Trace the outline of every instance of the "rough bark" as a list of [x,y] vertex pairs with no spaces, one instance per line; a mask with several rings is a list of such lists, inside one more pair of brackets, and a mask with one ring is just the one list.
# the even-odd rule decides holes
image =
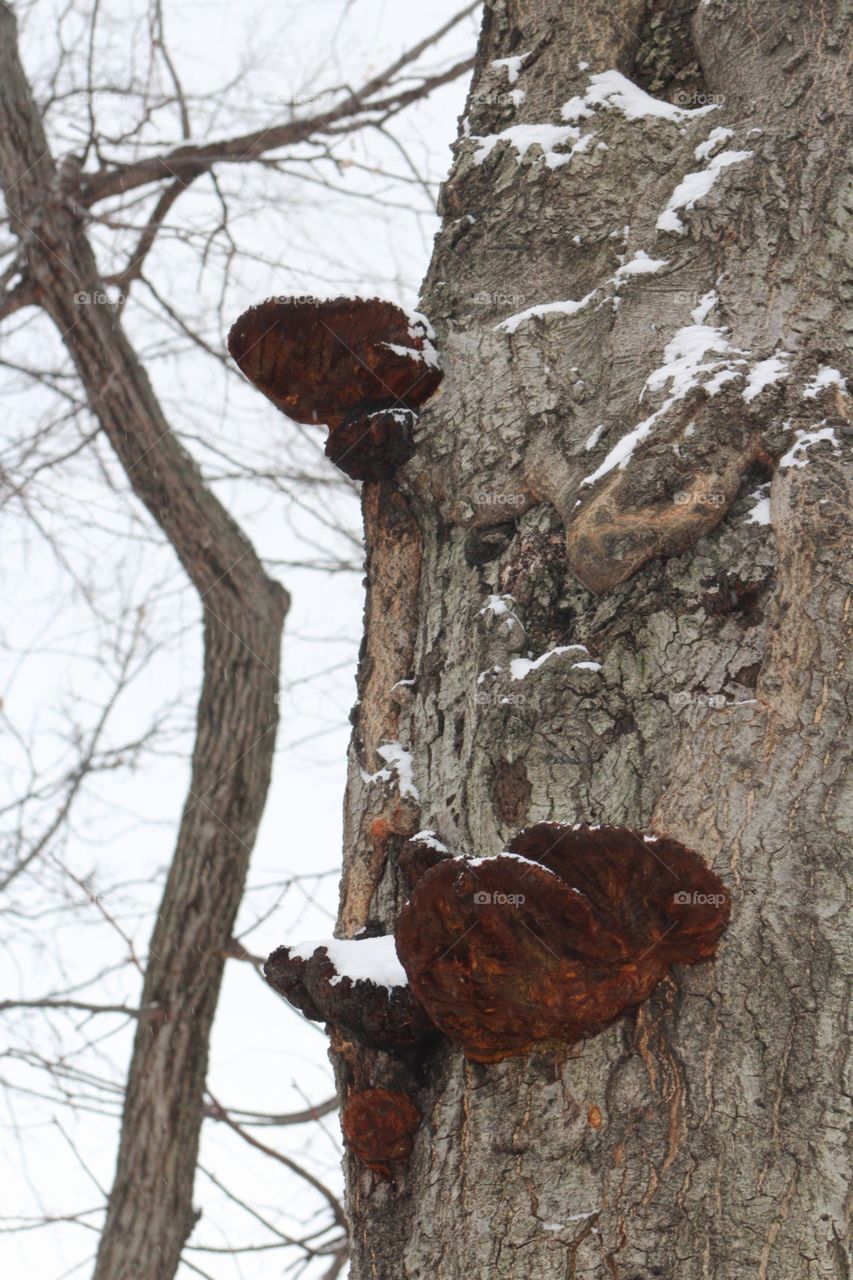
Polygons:
[[267,576],[249,541],[204,484],[196,465],[176,441],[113,307],[96,299],[107,297],[86,232],[78,190],[63,187],[17,54],[14,18],[6,5],[0,3],[0,170],[11,226],[25,247],[27,271],[37,301],[55,324],[75,364],[91,408],[125,470],[132,489],[164,531],[200,597],[204,625],[204,667],[189,788],[172,862],[150,947],[126,1095],[117,1168],[95,1270],[96,1280],[171,1280],[195,1219],[192,1202],[210,1034],[226,955],[269,782],[278,719],[277,700],[281,633],[288,602],[285,591]]
[[[466,120],[443,196],[443,221],[420,305],[435,326],[446,372],[442,394],[422,412],[415,455],[400,478],[407,538],[369,542],[367,622],[348,788],[341,932],[394,927],[404,894],[396,856],[415,820],[455,850],[486,856],[529,822],[613,822],[670,836],[701,852],[733,894],[732,920],[715,962],[673,972],[636,1013],[572,1050],[476,1066],[445,1041],[413,1063],[333,1038],[342,1092],[380,1087],[406,1094],[424,1117],[410,1156],[385,1180],[348,1157],[348,1201],[354,1234],[353,1280],[511,1280],[533,1274],[540,1280],[849,1280],[849,1164],[843,1143],[850,1110],[850,534],[851,488],[849,400],[837,384],[803,395],[820,366],[844,367],[851,236],[842,4],[724,0],[666,4],[491,0],[487,8]],[[576,120],[593,138],[565,161],[569,147],[477,143],[514,124],[562,124],[560,107],[613,67],[665,101],[718,109],[682,119],[631,118],[611,104]],[[667,407],[667,387],[647,383],[677,331],[698,323],[727,331],[733,375],[711,395],[708,371]],[[400,800],[393,781],[369,781],[382,737],[398,739],[412,753],[421,811],[395,826],[382,819]],[[683,235],[655,226],[685,174],[703,170],[722,148],[754,154],[724,167],[693,209],[679,209]],[[398,631],[390,663],[378,593],[406,557]],[[583,485],[621,438],[660,408],[627,464]],[[600,671],[558,652],[517,683],[507,671],[513,657],[584,644]],[[782,350],[785,375],[748,397],[748,374]],[[667,263],[654,272],[613,279],[638,250]],[[588,297],[591,303],[495,326],[532,306]],[[769,482],[773,526],[754,521],[756,488]],[[827,436],[783,462],[799,432],[830,429]],[[510,617],[484,608],[493,593],[512,596]],[[695,150],[719,127],[733,131],[698,157]],[[517,81],[496,60],[524,54]]]

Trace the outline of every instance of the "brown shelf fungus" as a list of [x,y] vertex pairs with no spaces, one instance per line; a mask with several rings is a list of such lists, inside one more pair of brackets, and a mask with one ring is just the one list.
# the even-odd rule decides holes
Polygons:
[[280,947],[271,954],[264,966],[265,981],[310,1019],[334,1025],[364,1046],[389,1052],[406,1052],[436,1034],[426,1013],[413,997],[395,953],[393,937],[346,940],[330,939],[325,942]]
[[443,377],[427,320],[410,315],[390,302],[378,299],[338,298],[332,300],[273,298],[246,310],[233,325],[228,338],[229,351],[245,376],[290,418],[302,423],[329,425],[326,454],[342,471],[357,480],[388,479],[411,454],[413,429],[420,406],[434,393]]
[[363,1164],[384,1178],[391,1178],[392,1165],[406,1160],[412,1151],[414,1135],[421,1124],[421,1114],[407,1095],[381,1088],[351,1092],[342,1113],[342,1128],[348,1147]]
[[402,912],[396,930],[397,950],[415,995],[438,1027],[473,1061],[486,1062],[576,1042],[597,1033],[642,1002],[673,964],[694,964],[711,958],[729,919],[730,899],[724,885],[696,853],[673,840],[641,835],[625,827],[543,824],[522,831],[505,851],[492,858],[443,860],[424,872]]

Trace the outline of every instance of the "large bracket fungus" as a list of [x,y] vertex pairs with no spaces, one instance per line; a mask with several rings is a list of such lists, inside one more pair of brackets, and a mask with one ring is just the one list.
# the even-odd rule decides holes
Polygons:
[[393,1165],[408,1158],[412,1150],[414,1135],[421,1122],[421,1114],[406,1094],[381,1088],[351,1092],[342,1113],[342,1127],[348,1147],[361,1162],[384,1178],[390,1178]]
[[230,353],[246,377],[289,417],[301,423],[326,423],[330,429],[325,454],[352,479],[378,480],[390,477],[411,454],[413,429],[419,408],[435,391],[443,377],[427,320],[410,315],[392,303],[377,299],[338,298],[329,300],[274,298],[248,309],[234,324],[227,339]]
[[397,952],[416,996],[437,1026],[475,1062],[495,1062],[513,1055],[575,1043],[604,1029],[624,1013],[637,1007],[674,964],[695,964],[712,957],[730,916],[730,898],[722,883],[697,854],[674,840],[639,834],[625,827],[543,824],[521,831],[506,851],[488,859],[443,858],[423,874],[402,911],[396,931]]
[[413,997],[404,972],[397,958],[392,937],[348,940],[333,939],[277,948],[264,965],[266,981],[309,1019],[331,1024],[365,1046],[390,1052],[406,1052],[436,1033],[426,1013]]

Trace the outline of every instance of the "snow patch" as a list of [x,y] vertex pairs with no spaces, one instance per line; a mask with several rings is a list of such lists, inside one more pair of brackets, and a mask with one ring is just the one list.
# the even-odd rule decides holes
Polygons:
[[537,670],[547,661],[553,657],[573,650],[589,653],[584,645],[568,645],[566,646],[559,646],[547,651],[535,659],[527,658],[516,658],[511,660],[509,667],[510,676],[514,680],[522,680],[533,671]]
[[740,163],[753,156],[753,151],[724,151],[712,158],[706,169],[688,173],[678,185],[671,196],[666,208],[659,217],[656,224],[658,230],[684,234],[687,228],[678,216],[678,210],[684,209],[691,210],[699,200],[705,197],[711,190],[722,170],[736,163]]
[[[362,781],[369,785],[378,782],[388,782],[396,774],[399,791],[402,797],[419,801],[419,793],[413,781],[412,758],[409,752],[398,742],[392,741],[377,748],[377,754],[391,767],[384,767],[371,774],[364,770],[359,770]],[[398,683],[409,683],[402,681]]]
[[497,68],[506,67],[508,75],[508,81],[510,85],[515,84],[519,77],[523,68],[523,62],[529,56],[531,51],[527,51],[523,53],[504,58],[500,58],[492,61],[491,65]]
[[835,448],[840,447],[840,443],[836,437],[834,427],[820,427],[816,430],[811,432],[798,429],[795,431],[796,439],[795,443],[792,447],[780,460],[779,467],[803,467],[807,465],[808,459],[805,455],[807,449],[812,445],[825,440],[830,441]]
[[410,838],[410,842],[418,842],[423,844],[437,852],[447,853],[451,852],[437,837],[435,832],[431,829],[425,829],[416,833]]
[[638,250],[632,259],[618,268],[614,277],[617,282],[625,277],[634,275],[655,273],[668,264],[669,260],[665,259],[653,259],[643,250]]
[[592,76],[585,94],[581,97],[576,96],[562,105],[561,114],[564,121],[575,121],[590,116],[594,107],[609,107],[619,111],[629,120],[636,120],[648,117],[657,117],[676,123],[703,115],[717,108],[714,104],[692,109],[680,107],[654,98],[617,70],[611,69]]
[[573,315],[585,307],[598,293],[598,289],[594,289],[580,300],[559,301],[550,303],[535,305],[500,322],[494,327],[495,331],[501,331],[513,334],[521,325],[530,319],[552,314]]
[[597,444],[601,436],[605,429],[605,424],[600,424],[594,428],[594,429],[586,440],[584,447],[586,451],[592,450]]
[[757,397],[764,388],[777,382],[781,379],[789,376],[790,371],[785,362],[790,358],[790,353],[784,352],[779,353],[757,363],[747,376],[746,385],[742,393],[744,401],[749,403]]
[[346,940],[331,938],[304,942],[288,948],[290,955],[307,961],[319,947],[323,947],[336,971],[330,982],[331,986],[338,985],[344,977],[354,981],[369,981],[389,989],[408,986],[408,978],[397,956],[393,934],[374,938],[366,938],[362,940]]
[[[721,329],[701,324],[695,324],[679,329],[664,349],[662,366],[649,375],[640,396],[641,401],[646,390],[659,390],[670,382],[670,393],[662,405],[617,442],[596,470],[581,481],[581,487],[590,486],[615,468],[625,469],[638,443],[649,435],[655,423],[677,402],[681,400],[696,386],[703,385],[708,394],[714,394],[724,382],[739,375],[730,365],[745,363],[739,351],[731,346]],[[725,356],[725,360],[705,360],[709,352]],[[713,376],[704,382],[702,375],[707,373]]]
[[771,518],[769,490],[770,486],[769,481],[752,492],[749,496],[755,500],[755,505],[746,516],[746,522],[768,526],[772,524]]
[[702,324],[707,317],[717,304],[720,301],[716,290],[712,289],[704,294],[696,308],[691,313],[691,320],[696,324]]
[[[539,146],[551,168],[567,162],[582,142],[580,129],[569,126],[560,126],[549,124],[524,124],[509,127],[499,133],[478,136],[470,135],[472,141],[476,142],[477,150],[473,158],[474,164],[481,165],[501,142],[509,143],[518,153],[519,164],[533,146]],[[576,144],[568,154],[557,155],[554,149],[559,146],[565,146],[569,141]],[[583,150],[588,142],[584,142]]]
[[847,382],[838,369],[827,365],[823,365],[805,387],[802,394],[804,398],[811,399],[816,398],[823,389],[833,385],[838,386],[845,394],[847,390]]
[[732,137],[734,133],[733,129],[725,127],[716,127],[711,132],[706,140],[698,145],[694,151],[694,157],[698,160],[702,160],[707,159],[718,144]]

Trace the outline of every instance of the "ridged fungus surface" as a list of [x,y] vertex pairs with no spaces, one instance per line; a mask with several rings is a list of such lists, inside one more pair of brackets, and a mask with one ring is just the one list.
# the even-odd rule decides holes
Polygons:
[[245,311],[233,325],[228,338],[229,351],[245,376],[290,418],[303,423],[326,423],[331,430],[326,445],[326,455],[351,477],[363,480],[387,479],[411,454],[413,428],[419,408],[436,390],[443,376],[427,322],[384,300],[349,298],[330,299],[272,298]]
[[[264,974],[268,983],[309,1019],[332,1024],[364,1046],[389,1052],[404,1052],[435,1035],[435,1028],[407,985],[390,986],[364,978],[353,978],[339,972],[322,944],[308,958],[299,954],[298,948],[280,947],[271,954],[264,966]],[[356,941],[349,945],[356,947],[365,945]]]
[[520,832],[506,851],[487,859],[450,858],[439,861],[420,876],[396,928],[397,951],[414,993],[436,1025],[475,1062],[495,1062],[507,1057],[578,1042],[603,1030],[622,1014],[637,1007],[674,964],[694,964],[711,958],[730,917],[730,898],[723,884],[698,854],[673,840],[640,834],[623,827],[542,823]]
[[351,1092],[342,1114],[342,1128],[348,1147],[363,1164],[384,1178],[389,1178],[394,1164],[406,1160],[411,1153],[414,1136],[421,1122],[421,1114],[406,1094],[381,1088]]

